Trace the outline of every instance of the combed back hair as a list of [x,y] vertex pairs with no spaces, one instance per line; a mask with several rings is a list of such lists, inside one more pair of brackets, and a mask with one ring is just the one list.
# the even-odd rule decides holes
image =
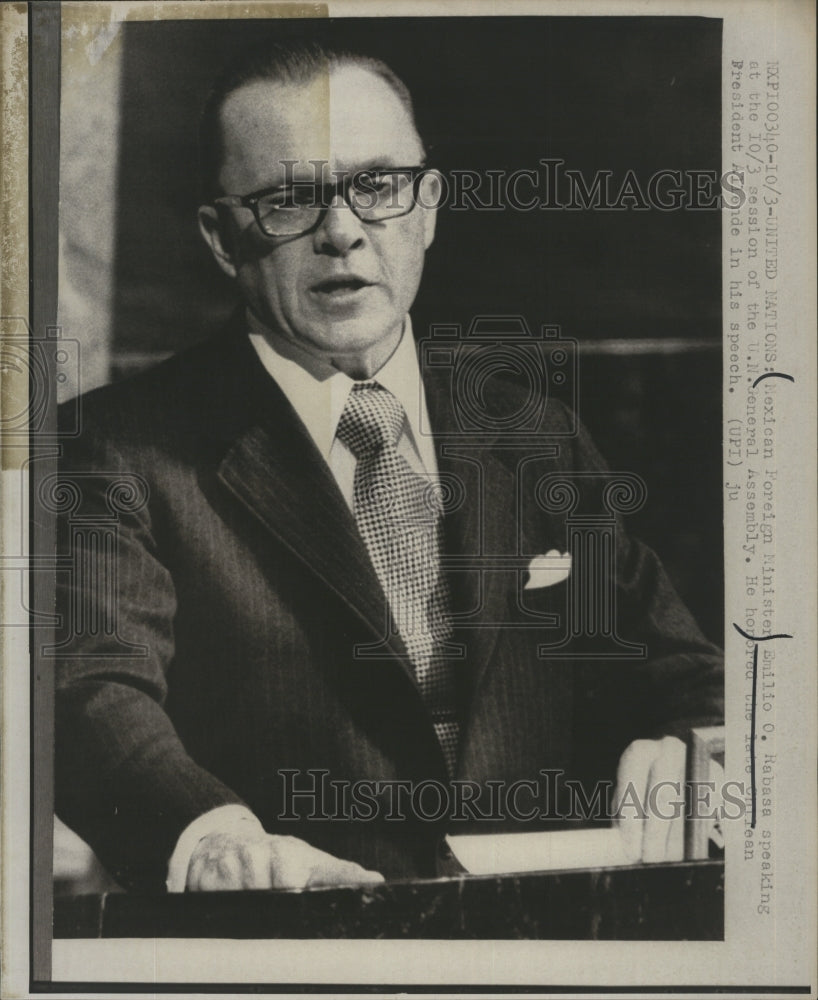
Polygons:
[[224,154],[220,114],[227,97],[242,87],[255,82],[269,82],[281,84],[305,84],[337,67],[348,65],[363,68],[386,81],[404,106],[417,130],[412,99],[407,87],[389,66],[378,58],[344,49],[336,48],[313,41],[294,40],[285,42],[269,42],[241,53],[216,79],[203,108],[199,134],[199,150],[203,200],[206,204],[223,193],[218,180]]

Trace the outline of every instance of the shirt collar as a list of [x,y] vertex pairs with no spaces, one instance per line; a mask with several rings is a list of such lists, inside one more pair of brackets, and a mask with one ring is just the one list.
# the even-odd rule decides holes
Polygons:
[[[340,417],[355,381],[330,365],[300,352],[268,329],[248,309],[249,338],[262,364],[284,393],[324,458],[328,461]],[[425,400],[410,318],[407,314],[399,344],[383,367],[368,380],[375,380],[397,398],[404,408],[415,448],[419,447],[422,432],[421,415],[425,410]]]

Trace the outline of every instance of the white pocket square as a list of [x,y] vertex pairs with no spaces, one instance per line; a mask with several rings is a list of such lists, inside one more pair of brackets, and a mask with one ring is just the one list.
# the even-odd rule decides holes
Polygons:
[[534,556],[528,568],[529,577],[523,589],[530,590],[552,586],[565,580],[569,577],[571,570],[571,553],[562,554],[557,550],[551,549],[544,555]]

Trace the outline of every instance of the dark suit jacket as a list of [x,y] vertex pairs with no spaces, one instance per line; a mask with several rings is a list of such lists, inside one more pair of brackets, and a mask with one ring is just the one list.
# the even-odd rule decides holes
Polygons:
[[[76,488],[70,514],[62,520],[60,547],[74,556],[74,571],[59,574],[59,608],[65,625],[57,671],[56,798],[58,813],[87,840],[123,886],[162,888],[170,853],[182,829],[205,810],[234,801],[247,804],[270,831],[289,833],[392,877],[432,876],[447,869],[440,841],[448,820],[385,820],[385,787],[375,789],[376,817],[309,819],[316,807],[310,797],[284,803],[285,779],[307,788],[321,770],[333,781],[446,780],[443,758],[399,638],[384,638],[387,617],[383,595],[349,509],[300,420],[260,364],[246,337],[234,331],[126,382],[83,398],[81,437],[66,444],[61,476]],[[544,512],[517,471],[521,450],[463,438],[463,446],[440,450],[440,474],[460,477],[463,503],[446,518],[446,550],[467,560],[451,573],[454,607],[483,625],[458,632],[466,656],[457,664],[464,720],[458,777],[480,783],[537,779],[540,768],[560,769],[581,781],[611,774],[620,750],[633,738],[682,731],[689,722],[720,719],[722,692],[719,654],[701,635],[651,552],[617,529],[616,616],[622,638],[646,644],[648,657],[616,660],[537,656],[537,644],[559,633],[565,618],[567,585],[521,592],[518,570],[467,571],[469,556],[533,555],[567,547],[565,515]],[[604,469],[586,433],[564,438],[568,416],[562,406],[548,404],[543,457],[526,465],[526,475]],[[435,429],[456,430],[448,377],[427,379],[428,404]],[[557,626],[531,628],[532,615],[559,614]],[[279,819],[288,807],[300,819]]]

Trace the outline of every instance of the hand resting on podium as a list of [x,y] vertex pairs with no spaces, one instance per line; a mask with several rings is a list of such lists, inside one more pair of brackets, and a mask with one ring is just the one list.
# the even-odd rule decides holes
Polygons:
[[633,863],[658,863],[684,860],[684,789],[686,758],[686,745],[676,737],[667,736],[656,740],[643,739],[632,742],[623,753],[619,761],[614,805],[616,817],[615,824],[620,832],[625,856]]
[[[616,817],[614,826],[619,834],[615,846],[610,839],[615,831],[582,837],[581,833],[527,834],[539,838],[540,847],[529,845],[528,850],[542,856],[542,869],[552,867],[556,856],[567,858],[564,844],[556,855],[553,837],[573,838],[586,866],[682,861],[684,853],[684,810],[677,805],[685,774],[685,744],[673,736],[655,740],[636,740],[627,747],[619,761],[615,797]],[[193,847],[183,883],[176,887],[188,891],[307,888],[316,886],[377,884],[384,881],[382,875],[318,849],[295,837],[268,834],[248,810],[221,829],[210,829]],[[456,854],[461,854],[456,845],[491,840],[490,836],[452,838],[451,842]],[[473,870],[465,855],[460,856],[467,870]],[[505,836],[517,839],[522,849],[521,833]],[[586,852],[602,852],[597,860]]]
[[383,876],[352,862],[339,859],[292,836],[272,835],[250,829],[246,832],[211,833],[201,839],[194,850],[188,867],[185,887],[187,891],[212,891],[258,889],[298,889],[319,886],[364,885],[384,882]]

